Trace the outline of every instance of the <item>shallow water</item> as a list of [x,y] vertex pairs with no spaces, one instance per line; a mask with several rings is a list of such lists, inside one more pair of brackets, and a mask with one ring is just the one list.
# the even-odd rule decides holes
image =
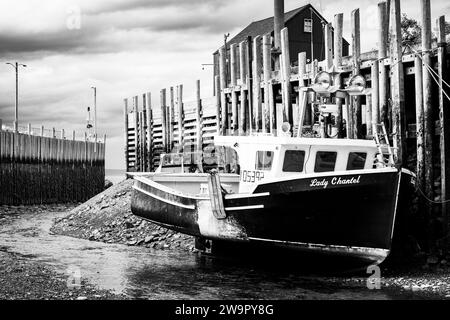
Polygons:
[[123,245],[109,244],[50,234],[49,230],[55,218],[65,216],[67,213],[42,212],[3,216],[0,211],[0,250],[17,253],[55,266],[58,271],[69,276],[73,270],[78,270],[82,278],[103,289],[109,289],[135,298],[156,299],[414,299],[433,298],[418,293],[406,292],[383,287],[379,290],[368,290],[365,279],[361,277],[361,282],[349,281],[347,277],[338,278],[324,275],[310,274],[284,266],[268,267],[261,261],[251,263],[238,260],[218,258],[195,253],[157,250],[139,247],[131,247]]

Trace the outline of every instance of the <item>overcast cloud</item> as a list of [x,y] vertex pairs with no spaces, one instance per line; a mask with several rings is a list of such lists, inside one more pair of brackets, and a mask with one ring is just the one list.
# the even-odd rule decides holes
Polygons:
[[[31,123],[37,127],[41,125],[82,132],[85,126],[87,106],[92,106],[93,102],[91,86],[98,87],[98,122],[100,134],[107,133],[107,168],[123,168],[123,98],[148,92],[158,97],[160,88],[184,84],[186,99],[193,98],[195,80],[200,79],[202,83],[202,97],[212,96],[212,68],[208,67],[202,70],[201,63],[212,63],[212,53],[223,43],[223,34],[230,32],[232,36],[253,21],[273,16],[273,0],[224,1],[220,0],[1,0],[0,6],[0,117],[4,123],[12,124],[14,113],[14,69],[4,63],[18,61],[29,66],[25,69],[20,69],[20,99],[19,120],[21,124]],[[349,0],[323,1],[316,0],[311,2],[331,23],[335,13],[344,12],[344,36],[350,40],[350,12],[357,7],[361,8],[362,50],[366,51],[376,47],[377,1],[364,0],[357,2]],[[419,0],[402,0],[402,11],[412,18],[420,19]],[[432,0],[433,21],[441,14],[450,15],[450,6],[445,0]],[[285,0],[286,11],[305,5],[307,1]],[[81,19],[80,29],[72,28],[79,12]]]

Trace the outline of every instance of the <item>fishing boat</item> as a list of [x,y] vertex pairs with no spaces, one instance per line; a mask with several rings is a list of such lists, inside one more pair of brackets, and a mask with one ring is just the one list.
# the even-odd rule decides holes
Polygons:
[[[246,136],[214,136],[215,147],[233,151],[237,154],[238,164],[234,173],[225,173],[213,170],[207,173],[195,172],[181,165],[181,170],[165,164],[173,163],[173,155],[163,155],[159,169],[155,172],[135,175],[132,198],[132,212],[138,216],[167,228],[203,239],[224,242],[262,244],[331,256],[356,258],[366,264],[379,264],[389,255],[393,237],[401,185],[414,183],[414,174],[407,170],[395,166],[392,148],[383,125],[375,125],[375,136],[373,140],[352,139],[311,138],[289,134],[290,129],[287,125],[286,134],[274,135],[257,133]],[[323,85],[306,88],[302,96],[305,102],[308,92],[314,91],[317,95],[324,91],[336,93],[336,89]],[[345,90],[346,95],[364,91],[363,85],[356,89],[354,84]],[[322,106],[322,113],[324,117],[333,113],[328,106]],[[298,122],[303,123],[303,111]]]

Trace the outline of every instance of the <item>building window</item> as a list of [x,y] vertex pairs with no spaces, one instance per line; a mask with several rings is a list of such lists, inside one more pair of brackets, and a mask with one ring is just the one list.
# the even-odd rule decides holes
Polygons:
[[303,170],[304,165],[305,151],[293,150],[286,150],[284,159],[283,168],[283,172],[302,172]]
[[256,160],[255,169],[258,170],[267,170],[265,171],[271,170],[272,164],[273,162],[274,152],[270,151],[257,151],[256,156]]
[[347,166],[347,170],[359,170],[364,169],[367,156],[367,154],[365,153],[357,153],[351,152],[349,154]]
[[337,157],[337,152],[330,152],[318,151],[316,155],[315,170],[313,171],[318,172],[325,172],[334,171]]
[[313,21],[312,19],[304,19],[304,32],[307,33],[312,33]]

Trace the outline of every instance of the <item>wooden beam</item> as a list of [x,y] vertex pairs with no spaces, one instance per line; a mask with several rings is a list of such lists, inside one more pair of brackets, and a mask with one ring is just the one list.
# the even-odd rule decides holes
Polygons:
[[[421,0],[422,26],[422,48],[423,54],[422,59],[424,64],[423,75],[423,97],[424,101],[423,105],[424,109],[424,140],[425,156],[424,160],[425,176],[425,194],[430,199],[434,199],[434,172],[433,167],[434,163],[433,158],[434,123],[432,99],[432,79],[430,73],[425,66],[426,65],[431,66],[431,48],[432,38],[431,15],[431,9],[430,0]],[[432,206],[427,206],[430,217],[432,213]]]
[[368,135],[376,134],[376,131],[374,131],[374,126],[380,123],[379,104],[379,68],[378,70],[379,65],[377,60],[373,60],[371,66],[371,105],[368,106],[368,108],[371,108],[371,123],[367,124],[368,131]]
[[424,111],[423,102],[424,104],[423,95],[423,78],[422,71],[423,73],[422,61],[419,53],[415,60],[415,99],[416,121],[416,142],[417,154],[416,175],[416,179],[418,187],[422,190],[425,190],[424,159]]
[[[438,49],[437,54],[438,58],[439,90],[439,108],[440,130],[440,153],[441,175],[441,189],[442,215],[444,227],[444,234],[448,235],[449,230],[450,210],[450,206],[447,202],[450,198],[450,114],[448,96],[450,96],[450,91],[447,86],[444,85],[444,81],[448,83],[448,70],[446,54],[446,45],[447,47],[445,29],[446,27],[445,16],[440,16],[437,20],[437,41]],[[447,239],[446,246],[450,243]],[[447,97],[443,94],[446,93]]]
[[[360,40],[360,9],[354,9],[351,14],[352,36],[352,57],[353,71],[353,75],[360,75],[360,57],[361,53]],[[362,138],[362,134],[361,129],[362,121],[361,96],[354,96],[352,101],[353,135],[354,139]]]
[[391,72],[391,93],[392,115],[392,120],[394,147],[396,147],[396,163],[399,167],[402,166],[406,167],[407,163],[406,140],[406,121],[405,104],[404,73],[402,59],[402,41],[400,0],[392,0],[390,6],[391,6],[390,19],[390,54],[392,61],[390,68]]
[[[334,59],[333,63],[335,68],[339,68],[342,64],[343,48],[343,15],[344,14],[340,13],[335,15],[334,20],[335,20],[334,31]],[[344,135],[342,128],[343,112],[342,107],[343,103],[343,99],[339,98],[336,98],[336,102],[338,109],[338,114],[336,119],[336,123],[338,127],[338,138],[342,138]],[[336,73],[334,77],[334,85],[339,88],[342,88],[342,79],[340,73]]]
[[168,117],[168,123],[169,133],[168,137],[169,137],[168,141],[169,149],[170,151],[173,147],[174,141],[174,131],[173,124],[175,120],[174,119],[175,106],[174,95],[174,88],[170,86],[170,105]]
[[236,58],[237,48],[237,44],[233,43],[235,44],[231,44],[230,49],[231,71],[231,84],[232,92],[231,90],[232,110],[232,133],[234,134],[238,133],[238,98],[237,93],[234,89],[237,85],[237,64],[238,62]]
[[168,128],[167,127],[167,118],[166,97],[166,89],[162,89],[160,92],[160,96],[161,116],[162,140],[163,152],[166,153],[168,152],[167,135]]
[[262,127],[262,123],[261,122],[262,118],[261,113],[262,115],[261,96],[261,84],[260,86],[261,78],[261,70],[262,66],[261,55],[261,36],[256,36],[253,41],[253,73],[253,113],[255,128],[255,132],[260,132]]
[[263,114],[262,118],[263,120],[262,133],[272,133],[273,124],[274,116],[274,111],[273,90],[271,82],[272,65],[271,50],[271,39],[269,34],[266,34],[263,38],[263,62],[264,84],[264,97]]
[[334,16],[334,67],[338,67],[342,65],[343,47],[343,13],[339,13]]
[[[220,120],[221,112],[221,92],[220,81],[220,77],[221,76],[217,75],[214,77],[215,85],[215,93],[216,113],[216,118],[217,130],[217,134],[220,134],[220,130],[221,124]],[[179,121],[179,126],[181,126],[181,121]]]
[[146,96],[146,110],[147,132],[147,166],[146,171],[150,172],[153,171],[153,120],[152,105],[151,94],[149,91]]
[[389,132],[388,102],[388,92],[387,88],[388,84],[388,76],[386,66],[384,60],[387,56],[387,47],[388,27],[389,21],[387,17],[387,6],[386,2],[380,2],[378,5],[378,59],[379,67],[378,65],[379,78],[379,98],[380,118],[380,122],[384,123],[388,132]]
[[281,51],[282,49],[281,58],[281,62],[280,67],[282,78],[282,86],[283,108],[283,121],[288,122],[291,126],[291,132],[293,128],[292,115],[291,90],[290,78],[291,74],[290,61],[289,45],[289,41],[288,28],[281,29]]
[[219,50],[219,68],[220,78],[221,106],[221,110],[220,129],[222,135],[226,135],[228,127],[228,112],[226,95],[225,90],[227,86],[226,69],[227,68],[226,63],[226,54],[225,47],[221,47]]
[[327,71],[328,71],[332,68],[333,64],[333,41],[332,28],[331,23],[329,23],[325,25],[325,31],[324,29],[325,37],[325,58]]
[[[178,87],[177,85],[177,94],[178,114],[178,123],[179,143],[179,152],[183,152],[184,148],[184,115],[183,94],[183,85],[179,85]],[[221,95],[220,91],[217,91],[217,94]]]
[[246,130],[246,112],[248,103],[246,87],[247,87],[247,76],[248,78],[247,59],[246,55],[247,53],[247,41],[242,41],[239,45],[239,62],[240,68],[241,90],[240,94],[239,115],[238,119],[239,131],[239,135],[244,135]]

